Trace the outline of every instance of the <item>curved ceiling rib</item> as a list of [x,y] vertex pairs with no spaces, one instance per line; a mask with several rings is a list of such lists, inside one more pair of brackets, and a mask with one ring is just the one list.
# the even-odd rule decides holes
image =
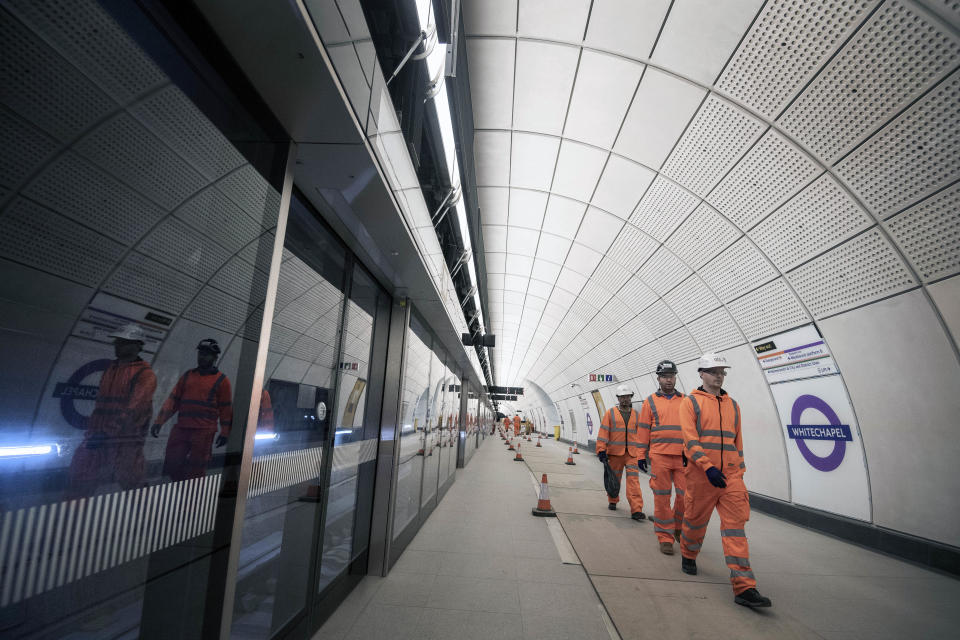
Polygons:
[[598,368],[634,376],[665,355],[684,362],[703,350],[723,349],[924,285],[960,270],[957,257],[932,270],[924,266],[923,249],[904,223],[913,217],[935,227],[943,221],[930,214],[958,201],[959,154],[942,132],[957,129],[960,50],[956,28],[915,3],[871,0],[800,3],[779,0],[706,3],[689,0],[637,3],[615,0],[476,0],[464,3],[476,136],[477,181],[486,251],[499,384],[534,379],[549,393]]

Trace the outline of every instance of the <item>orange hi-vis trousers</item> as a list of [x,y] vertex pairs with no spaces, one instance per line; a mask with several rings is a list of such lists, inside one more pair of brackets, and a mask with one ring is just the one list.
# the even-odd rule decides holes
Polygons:
[[[618,477],[622,477],[621,474],[626,467],[626,494],[630,507],[632,513],[641,512],[643,507],[643,499],[640,486],[638,459],[625,453],[620,455],[612,455],[608,454],[608,462],[611,468]],[[619,496],[614,498],[607,496],[609,503],[617,504],[619,501]]]
[[[659,542],[672,542],[674,538],[674,532],[681,529],[681,525],[684,513],[685,489],[685,469],[683,468],[681,455],[650,453],[651,474],[650,487],[654,495],[654,515],[651,519],[654,524],[654,529]],[[670,503],[671,492],[674,485],[676,489],[676,495],[672,509]]]
[[690,464],[687,469],[685,514],[682,525],[681,552],[684,558],[695,559],[700,550],[713,509],[716,508],[720,516],[721,540],[726,563],[730,570],[730,580],[735,594],[739,594],[748,589],[756,587],[756,581],[750,566],[748,542],[745,533],[745,525],[749,518],[750,510],[747,490],[741,478],[727,480],[727,488],[717,488],[710,484],[704,472],[697,466]]

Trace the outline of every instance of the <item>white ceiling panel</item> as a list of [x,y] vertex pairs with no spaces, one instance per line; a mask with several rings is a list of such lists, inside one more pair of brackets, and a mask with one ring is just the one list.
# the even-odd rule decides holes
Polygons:
[[544,217],[548,196],[545,192],[520,189],[512,189],[510,193],[509,209],[510,213],[509,221],[511,225],[540,230]]
[[519,311],[522,306],[524,298],[524,293],[515,291],[505,290],[503,299],[504,309],[505,326],[515,324],[519,317]]
[[[554,137],[522,133],[514,133],[512,149],[509,166],[512,186],[543,190],[549,190],[551,184],[558,151],[560,144],[560,139]],[[501,163],[509,156],[505,154],[499,157]]]
[[648,235],[630,224],[626,224],[623,228],[607,254],[628,271],[634,272],[650,257],[660,244]]
[[733,243],[742,233],[704,201],[680,226],[668,239],[665,245],[693,269],[699,269],[723,249]]
[[514,102],[513,125],[515,129],[558,135],[562,133],[579,58],[579,49],[573,46],[521,40],[516,43],[516,77]]
[[[561,263],[556,263],[537,258],[534,262],[532,269],[531,277],[538,279],[551,284],[555,283],[561,269]],[[542,234],[541,243],[542,243],[547,234]],[[564,251],[564,259],[566,252]]]
[[574,242],[568,254],[565,266],[589,277],[599,264],[603,257],[602,254],[578,243]]
[[707,85],[713,84],[763,4],[763,0],[725,0],[721,3],[714,0],[676,0],[673,4],[653,54],[652,61]]
[[486,225],[490,224],[501,225],[507,224],[508,220],[508,201],[510,193],[510,189],[503,187],[481,187],[477,188],[481,223]]
[[644,65],[616,56],[586,50],[582,53],[563,136],[606,148],[610,148],[614,143],[643,71]]
[[580,243],[601,253],[605,253],[624,225],[622,220],[601,210],[591,206],[587,210],[576,237],[576,242]]
[[588,277],[572,270],[570,268],[564,267],[561,271],[556,286],[574,294],[579,294],[586,283]]
[[608,256],[603,259],[593,275],[593,280],[598,283],[614,292],[618,291],[623,284],[628,280],[631,274],[620,266],[615,260]]
[[688,327],[691,334],[703,352],[720,351],[741,344],[745,342],[742,334],[730,315],[725,309],[719,308],[709,314],[689,323]]
[[776,277],[777,273],[764,256],[754,246],[747,237],[743,237],[700,270],[700,275],[723,302],[733,299],[752,289],[757,287]]
[[533,263],[533,258],[529,256],[525,255],[510,254],[508,253],[506,257],[505,267],[508,274],[516,274],[526,276],[530,274]]
[[484,247],[487,252],[504,252],[507,248],[507,227],[500,225],[483,225],[482,230],[484,242]]
[[896,243],[916,268],[924,282],[952,275],[960,271],[960,182],[892,218],[885,223]]
[[514,35],[516,31],[517,8],[518,0],[462,0],[462,13],[464,25],[467,34],[500,35]]
[[727,304],[728,308],[736,321],[750,340],[766,337],[812,321],[798,300],[781,277]]
[[706,93],[703,89],[687,81],[653,68],[647,68],[624,122],[622,129],[614,147],[615,151],[651,168],[658,169],[666,159],[698,109]]
[[567,311],[576,299],[575,295],[561,288],[555,287],[545,312],[546,314],[549,310],[551,314],[556,316],[558,312],[556,306],[551,310],[551,304],[559,306],[559,317],[565,316]]
[[560,264],[564,262],[572,240],[546,232],[542,232],[536,252],[537,262],[541,262],[545,260],[553,263]]
[[662,176],[658,176],[647,190],[636,209],[630,217],[630,222],[640,229],[659,241],[663,242],[697,206],[699,200],[690,192]]
[[519,7],[518,36],[525,37],[558,40],[580,43],[583,39],[591,2],[587,0],[522,0]]
[[624,219],[628,218],[642,195],[656,175],[653,171],[639,164],[617,155],[611,155],[597,185],[592,202],[596,206]]
[[641,2],[634,0],[594,0],[585,43],[592,47],[611,50],[619,54],[642,59],[649,56],[670,5],[670,0],[645,0]]
[[522,293],[526,293],[529,279],[525,277],[510,274],[506,274],[504,281],[504,290],[517,291]]
[[683,322],[688,322],[720,306],[720,302],[708,288],[699,276],[694,274],[689,277],[663,296],[664,301],[668,304]]
[[510,225],[508,228],[507,243],[507,252],[510,254],[517,254],[529,256],[533,256],[536,252],[537,242],[540,234],[539,230],[535,230]]
[[638,277],[659,294],[663,295],[690,274],[691,270],[669,251],[665,247],[661,247],[654,254],[640,269],[637,273]]
[[477,182],[478,186],[505,186],[509,184],[510,168],[511,136],[510,132],[490,131],[476,131],[474,138],[474,150]]
[[552,189],[555,193],[586,202],[590,201],[602,172],[609,153],[600,149],[564,139],[560,148]]
[[474,126],[478,129],[510,129],[512,120],[514,75],[514,62],[515,44],[513,40],[493,38],[467,39],[467,51],[470,62],[470,74],[471,100],[474,118]]
[[504,289],[505,274],[499,273],[495,274],[488,274],[486,279],[487,289],[489,290],[500,289]]
[[575,237],[587,207],[584,203],[555,195],[552,195],[549,199],[542,227],[543,231],[571,239]]
[[[527,292],[527,306],[538,310],[542,310],[553,289],[553,284],[531,278]],[[536,263],[533,271],[536,272]],[[542,302],[535,302],[540,299]]]
[[506,253],[500,253],[492,252],[488,250],[486,254],[487,273],[505,273],[506,269]]

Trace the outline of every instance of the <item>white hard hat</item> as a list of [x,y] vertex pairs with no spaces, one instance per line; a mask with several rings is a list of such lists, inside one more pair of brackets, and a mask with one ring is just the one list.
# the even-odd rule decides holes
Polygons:
[[705,353],[698,359],[698,370],[703,369],[707,369],[719,367],[729,368],[731,366],[728,362],[725,356],[715,353]]
[[629,395],[630,396],[634,395],[633,391],[631,390],[629,386],[625,385],[619,385],[616,390],[616,396],[620,397],[621,396],[625,396]]
[[146,338],[145,334],[141,327],[134,323],[130,323],[121,326],[109,334],[108,337],[114,338],[118,338],[130,341],[138,341],[142,343],[145,342]]

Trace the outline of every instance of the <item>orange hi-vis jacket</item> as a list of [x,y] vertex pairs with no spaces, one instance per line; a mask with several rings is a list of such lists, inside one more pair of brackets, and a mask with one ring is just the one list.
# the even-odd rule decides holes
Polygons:
[[632,407],[629,420],[625,425],[623,417],[618,406],[614,406],[604,414],[598,434],[596,448],[597,452],[605,451],[610,455],[621,455],[626,454],[638,458],[645,458],[649,440],[649,427],[645,428],[641,422],[639,413]]
[[670,398],[658,391],[646,399],[642,407],[640,416],[641,426],[650,429],[649,453],[681,456],[684,444],[681,432],[679,416],[680,406],[684,395],[677,390]]
[[272,399],[267,389],[262,389],[258,418],[258,429],[267,432],[275,432],[274,413],[272,406]]
[[141,359],[124,364],[114,359],[102,376],[94,408],[88,422],[88,434],[100,433],[114,439],[143,439],[146,435],[152,413],[152,403],[157,384],[157,379],[149,363]]
[[742,477],[745,471],[741,427],[741,418],[738,404],[723,390],[718,397],[706,392],[700,387],[682,400],[680,411],[680,423],[687,457],[694,462],[705,472],[711,467],[715,467],[723,473],[728,480]]
[[227,437],[231,428],[233,416],[231,386],[229,379],[215,367],[208,370],[190,369],[182,375],[156,418],[155,423],[162,425],[178,412],[177,427],[188,429],[216,431],[218,419],[220,423],[220,435]]

